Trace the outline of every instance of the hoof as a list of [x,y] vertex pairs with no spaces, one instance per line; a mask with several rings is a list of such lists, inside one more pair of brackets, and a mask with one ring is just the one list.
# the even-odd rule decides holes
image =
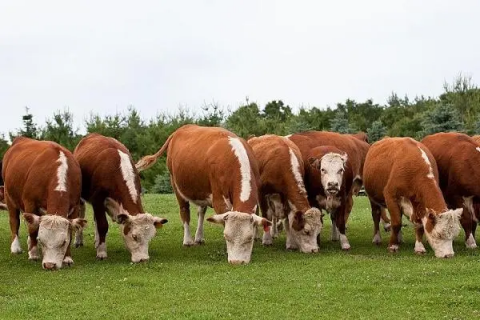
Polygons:
[[399,246],[397,245],[392,245],[388,247],[389,252],[394,253],[399,251]]
[[73,265],[74,263],[73,259],[70,257],[65,257],[63,261],[63,264],[69,266]]
[[200,240],[195,240],[195,245],[204,245],[205,244],[205,240],[203,239],[198,239]]
[[103,260],[107,259],[107,253],[105,252],[100,252],[102,253],[98,253],[96,257],[97,260]]
[[75,248],[83,247],[84,246],[83,242],[79,243],[75,243]]

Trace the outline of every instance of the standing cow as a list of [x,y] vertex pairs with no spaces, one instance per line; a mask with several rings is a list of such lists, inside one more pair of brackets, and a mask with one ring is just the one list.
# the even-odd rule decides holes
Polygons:
[[179,204],[184,230],[183,245],[188,246],[194,244],[190,231],[190,201],[198,206],[198,225],[195,237],[195,243],[204,243],[203,222],[207,206],[213,207],[217,214],[207,219],[207,221],[224,225],[224,236],[227,245],[228,261],[233,264],[241,264],[250,262],[254,241],[256,226],[261,224],[267,232],[271,222],[255,214],[258,200],[259,173],[257,163],[250,147],[245,141],[229,131],[222,128],[202,127],[195,125],[185,125],[178,129],[170,135],[162,147],[156,154],[142,158],[136,165],[140,171],[146,169],[154,164],[163,153],[168,150],[167,159],[167,165],[170,172],[171,182]]
[[[81,140],[74,151],[74,155],[80,165],[83,179],[82,198],[91,203],[93,208],[96,228],[95,245],[97,252],[97,258],[102,260],[107,258],[106,236],[109,228],[105,212],[109,214],[113,220],[120,224],[125,245],[131,254],[131,261],[135,263],[149,260],[148,248],[150,240],[156,235],[156,230],[168,221],[162,218],[156,217],[144,212],[140,194],[141,189],[139,176],[128,150],[124,145],[115,139],[93,133],[88,135]],[[81,246],[81,238],[77,244]]]
[[436,257],[452,257],[454,254],[452,242],[459,232],[459,219],[463,209],[449,210],[438,185],[438,171],[435,159],[428,149],[422,144],[410,138],[385,138],[371,146],[366,158],[363,176],[365,188],[371,202],[374,219],[380,220],[380,211],[382,207],[387,207],[391,217],[391,235],[388,249],[392,252],[398,251],[399,247],[398,235],[401,228],[401,217],[402,213],[409,217],[416,227],[416,234],[415,253],[422,254],[426,252],[422,242],[424,231],[430,245],[433,249]]
[[[287,249],[298,249],[303,253],[318,252],[317,237],[321,230],[321,212],[316,208],[310,207],[303,179],[304,175],[304,164],[298,147],[292,142],[286,138],[274,135],[266,135],[259,137],[255,137],[248,140],[248,144],[252,147],[254,155],[258,161],[260,174],[259,202],[263,217],[273,221],[273,229],[275,229],[277,220],[286,219],[285,227],[287,236],[286,243]],[[263,238],[263,245],[272,245],[272,232],[265,232]]]
[[433,155],[438,165],[440,185],[446,201],[450,208],[464,207],[463,214],[460,221],[465,233],[465,243],[467,248],[476,248],[475,232],[478,221],[474,211],[474,202],[478,203],[478,199],[480,196],[480,186],[479,182],[480,176],[480,147],[472,138],[464,134],[451,132],[452,133],[439,133],[428,136],[423,139],[422,143],[426,145]]
[[43,269],[60,269],[63,263],[69,265],[73,263],[70,251],[70,244],[73,231],[82,229],[86,225],[86,220],[77,218],[80,206],[81,176],[80,168],[70,151],[54,142],[46,141],[38,141],[23,137],[17,137],[4,155],[2,173],[5,184],[5,198],[10,217],[10,226],[12,238],[11,253],[22,253],[18,234],[20,222],[19,215],[21,210],[28,225],[29,235],[28,240],[29,260],[37,260],[39,255],[37,246],[39,242],[43,254],[42,265]]
[[332,222],[332,235],[331,239],[336,241],[340,240],[342,250],[350,250],[350,245],[346,234],[346,221],[348,217],[348,204],[347,197],[352,191],[353,172],[346,153],[333,146],[322,146],[311,149],[308,155],[308,160],[309,164],[306,168],[305,180],[310,204],[327,211],[330,215]]

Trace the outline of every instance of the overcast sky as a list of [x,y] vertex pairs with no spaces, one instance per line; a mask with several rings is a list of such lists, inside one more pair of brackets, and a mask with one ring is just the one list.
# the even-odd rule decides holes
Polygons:
[[83,127],[84,119],[92,112],[103,115],[126,111],[129,105],[135,106],[146,120],[162,112],[175,112],[180,105],[196,111],[206,103],[216,102],[223,106],[237,108],[247,97],[261,104],[274,99],[281,99],[292,107],[307,106],[327,107],[350,98],[361,101],[370,98],[379,103],[384,103],[393,90],[400,95],[439,95],[445,80],[450,82],[461,72],[472,77],[475,83],[480,84],[480,0],[453,1],[439,0],[370,0],[304,1],[262,0],[120,1],[38,1],[9,0],[0,2],[0,132],[6,133],[22,126],[21,117],[29,106],[36,122],[41,124],[56,111],[68,108],[75,116],[76,126]]

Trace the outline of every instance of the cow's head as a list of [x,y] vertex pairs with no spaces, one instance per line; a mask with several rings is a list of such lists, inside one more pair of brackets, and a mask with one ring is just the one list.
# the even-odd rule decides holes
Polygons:
[[436,257],[441,258],[454,257],[453,244],[453,239],[458,236],[460,230],[459,221],[460,216],[462,215],[463,209],[461,208],[454,210],[449,210],[440,214],[436,214],[429,210],[426,215],[422,220],[427,240],[434,251]]
[[228,258],[229,263],[236,264],[246,264],[250,262],[257,225],[262,225],[265,231],[267,232],[272,223],[264,218],[259,217],[258,215],[232,211],[221,214],[217,214],[206,219],[210,222],[224,225],[224,237],[226,241]]
[[300,211],[289,213],[290,234],[293,238],[297,245],[300,251],[306,253],[314,253],[318,252],[318,248],[317,237],[322,229],[321,214],[320,210],[316,208],[311,208],[304,213]]
[[121,204],[110,198],[106,198],[105,205],[108,213],[114,221],[121,225],[121,229],[124,241],[127,248],[131,254],[131,261],[135,263],[149,260],[148,246],[150,241],[156,234],[156,230],[169,221],[167,219],[156,217],[148,213],[138,213],[134,215],[129,214],[123,207]]
[[42,267],[45,269],[60,269],[64,260],[67,248],[70,244],[72,232],[75,230],[83,229],[87,222],[86,220],[80,218],[72,219],[68,219],[60,216],[47,214],[40,216],[30,213],[24,213],[23,215],[28,225],[28,228],[30,232],[38,230],[38,235],[37,239],[42,251]]
[[320,172],[321,176],[321,182],[327,196],[331,195],[332,196],[337,194],[340,190],[342,186],[343,176],[345,170],[345,166],[347,162],[347,155],[331,152],[329,152],[321,157],[320,159],[313,158],[309,158],[309,162],[312,167]]

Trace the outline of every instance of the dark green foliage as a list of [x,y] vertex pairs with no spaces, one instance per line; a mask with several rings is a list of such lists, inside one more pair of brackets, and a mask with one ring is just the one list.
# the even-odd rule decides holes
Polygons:
[[28,137],[29,138],[36,139],[38,138],[38,134],[37,127],[33,120],[33,115],[28,111],[31,110],[27,107],[25,107],[26,114],[22,116],[22,120],[24,124],[24,127],[16,132],[17,133],[10,133],[10,140],[13,141],[15,137],[20,136]]
[[386,128],[380,120],[377,120],[372,123],[371,127],[367,129],[367,134],[369,139],[369,143],[372,143],[381,140],[386,134]]
[[341,134],[352,133],[356,130],[352,130],[349,123],[348,119],[343,111],[337,111],[334,117],[330,122],[330,130],[334,132],[343,133]]
[[173,190],[171,184],[169,171],[167,170],[160,174],[159,174],[155,177],[154,184],[149,192],[150,193],[166,194],[173,193]]
[[440,132],[463,131],[464,129],[464,124],[459,115],[452,105],[440,103],[437,107],[425,113],[423,117],[422,123],[423,130],[419,132],[418,137],[419,139],[424,137],[424,136]]
[[40,135],[40,139],[54,141],[62,145],[71,151],[73,151],[80,140],[81,136],[77,133],[79,129],[73,129],[73,114],[68,111],[64,111],[63,113],[59,112],[55,113],[52,119],[46,120],[46,125],[41,131]]

